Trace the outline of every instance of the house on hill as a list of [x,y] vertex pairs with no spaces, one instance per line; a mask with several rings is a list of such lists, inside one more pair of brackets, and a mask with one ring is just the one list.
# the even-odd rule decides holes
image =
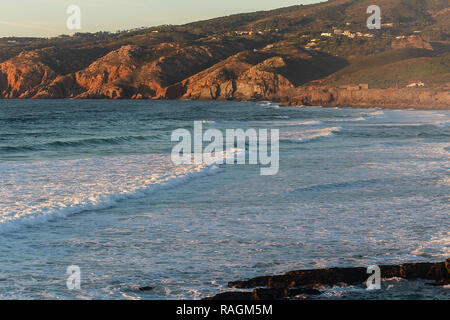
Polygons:
[[420,81],[409,81],[408,85],[405,87],[409,88],[418,87],[423,87],[425,86],[424,82]]

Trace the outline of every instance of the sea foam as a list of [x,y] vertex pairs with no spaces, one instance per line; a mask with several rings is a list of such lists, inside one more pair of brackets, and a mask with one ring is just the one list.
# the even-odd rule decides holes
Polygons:
[[329,127],[317,129],[313,129],[293,131],[281,131],[280,136],[281,140],[294,142],[298,142],[302,143],[311,141],[317,139],[327,137],[333,137],[335,133],[340,131],[343,128],[336,126],[338,127]]
[[86,211],[111,207],[124,199],[139,198],[158,191],[173,188],[194,178],[215,174],[221,170],[215,165],[197,164],[177,166],[172,163],[168,155],[143,155],[93,159],[44,161],[31,163],[19,162],[1,164],[0,169],[0,198],[2,202],[0,209],[0,233],[15,230],[23,226],[28,226],[77,213]]

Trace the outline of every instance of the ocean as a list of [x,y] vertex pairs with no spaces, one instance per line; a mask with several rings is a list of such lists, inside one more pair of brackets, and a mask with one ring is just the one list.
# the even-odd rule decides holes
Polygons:
[[[284,107],[268,102],[49,100],[0,100],[0,299],[198,299],[225,291],[229,281],[308,268],[366,266],[377,264],[394,264],[415,261],[442,261],[450,256],[450,111],[427,111],[302,107]],[[280,129],[280,168],[276,176],[261,176],[259,165],[173,165],[170,156],[174,143],[170,140],[173,130],[180,128],[192,129],[195,121],[202,121],[204,129],[263,128]],[[431,287],[420,281],[409,282],[391,279],[383,282],[383,290],[371,293],[360,287],[341,287],[325,288],[325,294],[317,299],[354,298],[368,299],[387,298],[412,299],[449,298],[449,287]],[[69,290],[66,285],[67,266],[78,265],[81,272],[81,290]],[[151,286],[154,290],[140,291],[142,286]]]

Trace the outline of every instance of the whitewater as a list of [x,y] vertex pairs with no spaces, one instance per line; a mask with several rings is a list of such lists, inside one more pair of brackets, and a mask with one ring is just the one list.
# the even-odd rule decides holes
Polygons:
[[[373,264],[393,264],[411,261],[442,261],[450,255],[450,126],[450,111],[427,111],[300,107],[282,107],[275,103],[174,101],[103,101],[41,100],[37,101],[3,100],[0,104],[0,293],[0,299],[198,299],[226,290],[228,281],[307,268],[366,266]],[[202,121],[204,129],[236,129],[263,128],[280,130],[280,172],[274,177],[262,177],[258,165],[191,164],[178,166],[171,163],[170,154],[174,143],[169,140],[174,129],[184,128],[193,131],[194,121]],[[383,297],[400,298],[435,298],[448,297],[449,289],[408,284],[391,278]],[[359,287],[326,288],[322,299],[349,298],[375,298]],[[71,291],[66,288],[66,268],[78,264],[82,273],[81,291]],[[142,286],[154,287],[152,291],[139,291]]]

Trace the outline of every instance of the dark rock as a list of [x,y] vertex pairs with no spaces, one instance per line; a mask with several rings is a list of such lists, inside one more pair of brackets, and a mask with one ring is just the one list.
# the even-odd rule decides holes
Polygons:
[[228,286],[235,288],[251,288],[264,286],[270,288],[297,288],[312,287],[316,285],[333,285],[341,283],[352,284],[356,284],[364,282],[368,277],[367,273],[365,268],[328,268],[330,269],[307,270],[301,270],[289,272],[284,275],[260,277],[244,281],[229,282]]
[[382,278],[389,279],[387,278],[401,277],[401,271],[400,273],[401,267],[397,265],[386,265],[384,266],[380,266],[381,274]]
[[409,279],[418,279],[416,278],[437,280],[441,279],[446,276],[447,272],[445,268],[445,264],[443,263],[406,263],[401,266],[400,274],[402,278]]
[[249,288],[262,287],[267,286],[269,279],[273,277],[270,276],[263,276],[261,277],[257,277],[249,280],[243,281],[228,282],[228,287],[233,288],[237,288],[242,289]]
[[252,300],[276,300],[285,297],[285,290],[283,289],[275,289],[257,288],[259,289],[254,289],[252,293]]
[[431,283],[431,285],[436,286],[441,286],[450,285],[450,278],[446,278],[448,279],[442,279],[437,281],[433,283]]
[[143,286],[145,287],[139,287],[138,290],[141,291],[149,291],[153,290],[153,287],[147,286]]
[[[300,270],[288,272],[284,275],[269,276],[259,277],[243,281],[229,282],[228,286],[232,288],[247,288],[266,287],[272,289],[301,288],[310,288],[315,286],[345,284],[350,285],[362,284],[367,280],[369,276],[366,268],[325,268],[327,269],[307,270]],[[430,263],[406,263],[400,266],[390,265],[380,266],[382,278],[400,277],[406,279],[415,279],[444,280],[449,278],[450,263],[450,259],[444,262]]]
[[218,294],[213,297],[209,297],[204,299],[205,300],[226,301],[245,301],[252,300],[252,292],[225,292]]

